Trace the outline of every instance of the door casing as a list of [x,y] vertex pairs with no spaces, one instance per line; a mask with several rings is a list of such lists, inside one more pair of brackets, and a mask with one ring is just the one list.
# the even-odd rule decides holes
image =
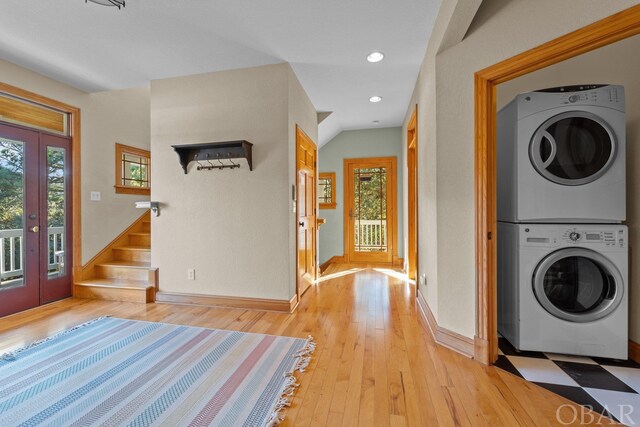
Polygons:
[[[344,159],[344,173],[343,177],[344,183],[343,203],[344,209],[344,234],[343,232],[345,262],[349,263],[356,262],[362,262],[387,263],[391,265],[397,262],[398,239],[397,220],[397,157],[377,157],[375,158],[366,158]],[[387,216],[390,227],[387,227],[388,250],[384,258],[380,256],[369,256],[365,261],[353,259],[350,255],[352,245],[351,218],[349,213],[353,206],[354,197],[353,190],[353,178],[350,172],[353,168],[377,167],[382,164],[388,166],[387,189],[387,202],[388,212]],[[373,252],[372,255],[378,255]]]
[[72,282],[75,283],[81,280],[82,262],[81,203],[81,114],[80,108],[13,86],[6,83],[0,82],[0,92],[64,112],[69,114],[70,125],[71,151],[71,166],[74,170],[72,177],[72,204],[73,208],[71,213],[73,234],[72,241],[72,259],[70,260],[72,272]]
[[419,219],[418,212],[418,168],[417,117],[418,107],[417,104],[407,126],[407,183],[408,199],[407,207],[408,211],[407,216],[408,228],[407,241],[407,274],[409,279],[416,280],[418,271],[418,223]]

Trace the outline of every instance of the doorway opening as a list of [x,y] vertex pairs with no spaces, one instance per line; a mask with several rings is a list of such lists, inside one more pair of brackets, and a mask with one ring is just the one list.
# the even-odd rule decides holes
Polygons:
[[70,138],[0,123],[0,317],[71,296],[72,276],[66,260],[72,257],[71,178],[71,145]]
[[475,185],[477,300],[477,328],[475,340],[475,358],[482,363],[490,364],[496,361],[498,353],[497,310],[497,241],[495,237],[497,229],[496,144],[496,87],[500,84],[532,72],[627,38],[640,34],[640,6],[635,6],[630,8],[513,57],[480,71],[475,74]]
[[417,104],[408,123],[407,130],[407,155],[408,181],[407,185],[408,197],[408,213],[407,218],[408,222],[407,247],[408,252],[407,257],[407,275],[409,279],[416,280],[418,268],[418,173],[417,150]]
[[346,262],[361,262],[393,264],[397,257],[397,206],[396,157],[379,157],[381,158],[344,159],[344,251]]
[[0,82],[0,111],[3,117],[0,129],[0,317],[72,296],[72,284],[81,271],[81,260],[79,168],[80,160],[80,110],[76,108]]

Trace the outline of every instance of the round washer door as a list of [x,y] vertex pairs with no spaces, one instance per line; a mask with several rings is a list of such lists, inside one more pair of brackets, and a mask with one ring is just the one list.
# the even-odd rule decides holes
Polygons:
[[592,113],[580,111],[573,111],[560,114],[550,118],[539,127],[534,134],[530,144],[529,153],[532,164],[538,173],[548,180],[561,185],[577,186],[586,184],[596,180],[606,172],[615,159],[617,148],[615,134],[604,120]]
[[547,312],[561,319],[573,322],[590,322],[605,317],[616,309],[622,300],[624,291],[624,285],[621,274],[609,259],[592,250],[580,248],[567,248],[551,253],[538,264],[533,276],[533,290],[538,301]]

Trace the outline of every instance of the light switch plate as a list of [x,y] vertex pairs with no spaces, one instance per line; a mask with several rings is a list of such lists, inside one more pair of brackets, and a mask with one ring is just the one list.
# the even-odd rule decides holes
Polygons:
[[100,201],[101,199],[101,193],[97,191],[91,191],[90,196],[90,200],[93,201]]

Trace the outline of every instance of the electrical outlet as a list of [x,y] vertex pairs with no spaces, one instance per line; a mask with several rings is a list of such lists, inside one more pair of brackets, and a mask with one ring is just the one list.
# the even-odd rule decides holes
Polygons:
[[190,280],[195,280],[195,269],[188,269],[187,272],[187,279]]
[[426,286],[427,282],[427,278],[426,274],[422,274],[420,277],[420,286]]
[[90,194],[90,200],[93,201],[100,201],[101,199],[101,193],[97,191],[91,191]]

